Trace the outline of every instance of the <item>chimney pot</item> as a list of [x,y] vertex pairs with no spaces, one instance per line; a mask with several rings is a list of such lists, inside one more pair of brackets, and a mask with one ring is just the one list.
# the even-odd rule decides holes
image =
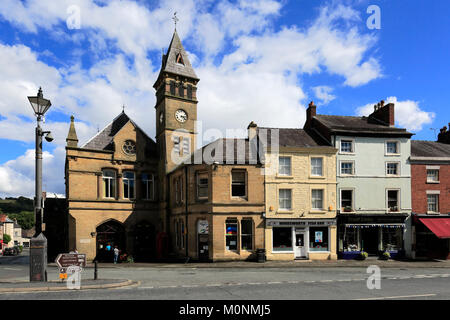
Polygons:
[[381,107],[385,106],[384,105],[385,101],[383,100],[380,101]]

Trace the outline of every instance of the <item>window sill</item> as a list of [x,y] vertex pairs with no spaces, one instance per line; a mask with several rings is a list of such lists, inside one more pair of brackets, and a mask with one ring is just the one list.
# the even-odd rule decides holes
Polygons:
[[392,154],[387,153],[384,155],[388,157],[391,156],[395,156],[393,157],[401,156],[401,154],[397,153],[396,154]]
[[323,210],[311,210],[310,209],[309,214],[325,214],[329,211]]
[[233,196],[232,195],[231,200],[238,201],[248,201],[248,200],[247,196]]
[[279,210],[275,212],[277,213],[275,214],[292,214],[295,212],[292,210]]
[[428,181],[425,183],[430,184],[438,184],[441,182],[439,181]]
[[439,212],[432,212],[428,211],[427,214],[428,215],[441,215],[441,213]]
[[326,179],[326,177],[324,176],[318,176],[310,175],[309,178],[312,179]]
[[342,155],[355,155],[355,153],[353,152],[341,152],[341,151],[337,154]]
[[276,175],[276,178],[283,179],[292,179],[295,178],[291,175]]

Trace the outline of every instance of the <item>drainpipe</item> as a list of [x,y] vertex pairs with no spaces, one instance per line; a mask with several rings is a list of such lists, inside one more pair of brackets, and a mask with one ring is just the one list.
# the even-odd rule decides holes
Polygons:
[[188,169],[186,165],[185,167],[185,209],[186,221],[185,225],[186,235],[185,247],[186,253],[186,262],[189,260],[188,247],[189,240],[188,235]]

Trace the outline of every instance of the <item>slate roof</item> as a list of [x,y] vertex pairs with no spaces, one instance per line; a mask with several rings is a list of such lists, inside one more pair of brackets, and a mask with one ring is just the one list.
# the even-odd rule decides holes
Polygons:
[[129,122],[133,123],[134,126],[143,133],[143,134],[147,139],[146,143],[147,143],[146,149],[152,154],[156,155],[157,150],[156,143],[150,138],[146,135],[144,131],[137,126],[128,116],[125,112],[121,112],[114,120],[82,146],[81,148],[88,149],[107,151],[114,151],[113,139],[116,134]]
[[307,133],[304,129],[290,128],[274,128],[258,127],[258,134],[263,134],[263,130],[267,130],[267,142],[270,146],[272,137],[273,130],[278,130],[279,146],[288,147],[299,147],[303,148],[314,147],[325,147],[330,148],[331,146],[321,138],[313,133]]
[[322,115],[317,115],[313,118],[315,119],[327,127],[333,132],[338,133],[356,133],[381,134],[398,135],[411,136],[414,135],[403,128],[392,127],[385,125],[375,119],[363,116],[362,117],[350,116]]
[[439,142],[429,141],[415,140],[411,140],[411,157],[427,157],[440,158],[445,157],[450,158],[450,144],[441,143]]
[[[192,67],[187,54],[175,29],[170,45],[166,53],[163,57],[162,65],[160,73],[163,72],[167,72],[179,75],[181,75],[198,80],[199,80]],[[184,64],[178,63],[176,62],[176,58],[179,53],[181,54]]]

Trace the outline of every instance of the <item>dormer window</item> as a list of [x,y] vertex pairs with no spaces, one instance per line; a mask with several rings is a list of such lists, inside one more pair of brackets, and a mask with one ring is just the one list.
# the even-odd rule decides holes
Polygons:
[[178,53],[176,56],[176,63],[178,63],[184,65],[183,57],[182,57],[181,53]]

